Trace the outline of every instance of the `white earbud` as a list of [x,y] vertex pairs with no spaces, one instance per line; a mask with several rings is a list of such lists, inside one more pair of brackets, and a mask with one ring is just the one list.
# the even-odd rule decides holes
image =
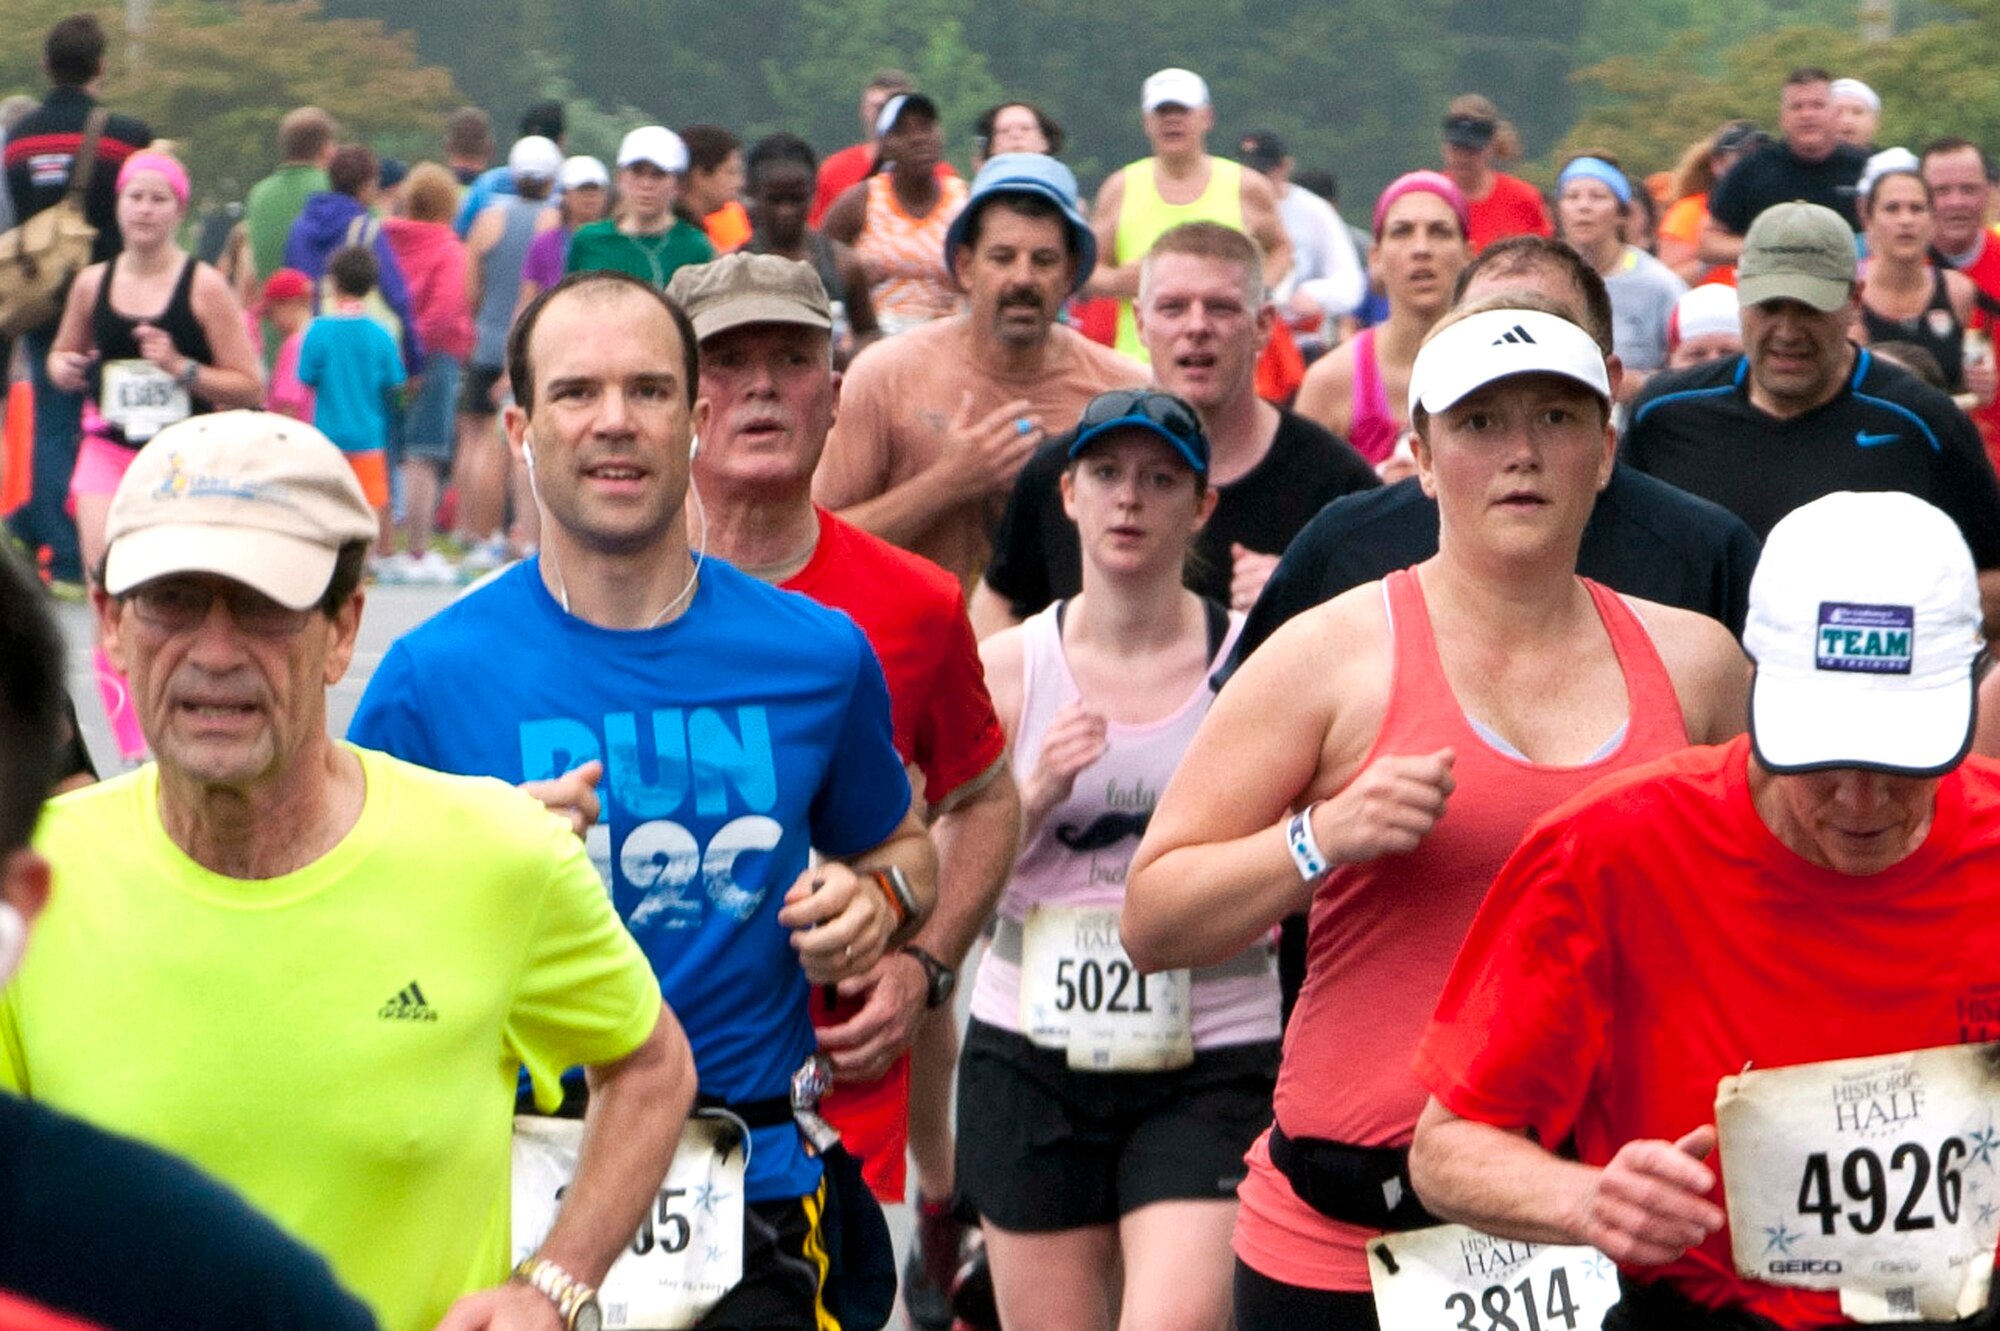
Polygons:
[[531,442],[524,437],[522,441],[522,452],[524,463],[531,472],[535,466]]
[[0,902],[0,987],[4,987],[18,968],[27,943],[28,926],[25,918],[18,909],[9,903]]
[[700,445],[700,440],[698,434],[691,437],[689,456],[691,461],[697,456]]

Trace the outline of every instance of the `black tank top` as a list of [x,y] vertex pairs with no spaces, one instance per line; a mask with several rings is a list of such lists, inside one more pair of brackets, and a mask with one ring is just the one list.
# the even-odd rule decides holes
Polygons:
[[[92,342],[99,355],[90,374],[90,396],[94,399],[101,394],[101,366],[108,361],[141,358],[134,330],[143,321],[166,332],[179,352],[201,365],[213,364],[213,355],[207,337],[194,311],[191,292],[198,261],[191,256],[186,259],[163,312],[154,317],[130,318],[115,311],[109,302],[118,256],[109,259],[91,315]],[[212,409],[197,395],[189,394],[192,414],[204,414]],[[105,436],[123,443],[122,431],[107,423],[104,427]]]
[[1888,341],[1905,341],[1924,347],[1935,356],[1944,373],[1948,392],[1957,393],[1963,390],[1963,328],[1952,306],[1946,279],[1942,269],[1932,268],[1934,282],[1930,301],[1920,313],[1908,319],[1891,318],[1877,313],[1863,301],[1860,314],[1871,345]]

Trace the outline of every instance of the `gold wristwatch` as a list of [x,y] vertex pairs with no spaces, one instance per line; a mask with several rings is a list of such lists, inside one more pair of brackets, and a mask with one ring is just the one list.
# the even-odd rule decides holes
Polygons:
[[556,1307],[566,1331],[602,1331],[602,1315],[595,1289],[579,1281],[557,1263],[531,1255],[513,1269],[512,1278],[528,1285],[549,1299]]

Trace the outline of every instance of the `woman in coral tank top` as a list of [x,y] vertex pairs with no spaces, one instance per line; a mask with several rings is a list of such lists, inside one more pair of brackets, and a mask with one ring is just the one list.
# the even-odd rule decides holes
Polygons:
[[1419,480],[1440,506],[1440,553],[1416,567],[1355,589],[1287,624],[1230,680],[1163,795],[1133,864],[1123,919],[1124,946],[1142,969],[1201,965],[1232,954],[1290,912],[1309,908],[1308,974],[1286,1036],[1271,1130],[1250,1149],[1235,1233],[1235,1316],[1242,1331],[1287,1327],[1374,1328],[1369,1245],[1381,1232],[1433,1225],[1408,1185],[1406,1151],[1425,1096],[1409,1065],[1463,935],[1493,876],[1531,819],[1606,773],[1742,729],[1748,671],[1737,645],[1715,620],[1616,594],[1574,573],[1583,527],[1613,465],[1609,370],[1598,346],[1550,301],[1513,291],[1442,319],[1412,365],[1409,402]]

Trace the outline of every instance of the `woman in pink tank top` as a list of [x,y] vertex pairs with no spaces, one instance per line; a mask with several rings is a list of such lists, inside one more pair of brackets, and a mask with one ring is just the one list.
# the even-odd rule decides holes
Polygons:
[[1450,306],[1452,286],[1469,259],[1465,202],[1450,180],[1438,172],[1411,172],[1389,185],[1377,203],[1369,262],[1370,278],[1381,286],[1389,302],[1389,319],[1335,348],[1309,368],[1294,409],[1343,437],[1372,464],[1382,467],[1409,426],[1402,402],[1414,357],[1428,332]]
[[981,1216],[1002,1325],[1039,1331],[1113,1331],[1112,1308],[1122,1309],[1118,1325],[1221,1330],[1229,1321],[1234,1192],[1244,1151],[1267,1123],[1281,1027],[1274,953],[1264,937],[1201,969],[1141,977],[1117,942],[1126,868],[1151,811],[1212,701],[1206,678],[1230,647],[1241,619],[1183,587],[1186,550],[1216,504],[1206,480],[1207,444],[1193,407],[1166,393],[1138,388],[1099,395],[1084,411],[1060,486],[1083,551],[1083,593],[987,640],[981,652],[1022,795],[1023,841],[990,947],[978,969],[959,1077],[958,1187]]
[[1742,729],[1748,668],[1725,628],[1699,615],[1624,598],[1574,573],[1583,528],[1613,463],[1609,379],[1602,351],[1555,304],[1516,292],[1444,318],[1413,362],[1409,397],[1419,481],[1440,505],[1440,553],[1414,568],[1356,589],[1290,622],[1231,679],[1162,799],[1132,868],[1123,922],[1125,945],[1142,968],[1197,965],[1235,949],[1293,910],[1310,909],[1307,976],[1286,1037],[1271,1130],[1251,1148],[1235,1234],[1237,1325],[1247,1331],[1296,1326],[1375,1328],[1370,1245],[1382,1232],[1435,1225],[1408,1184],[1407,1147],[1425,1098],[1409,1064],[1455,953],[1490,881],[1531,820],[1604,774]]

